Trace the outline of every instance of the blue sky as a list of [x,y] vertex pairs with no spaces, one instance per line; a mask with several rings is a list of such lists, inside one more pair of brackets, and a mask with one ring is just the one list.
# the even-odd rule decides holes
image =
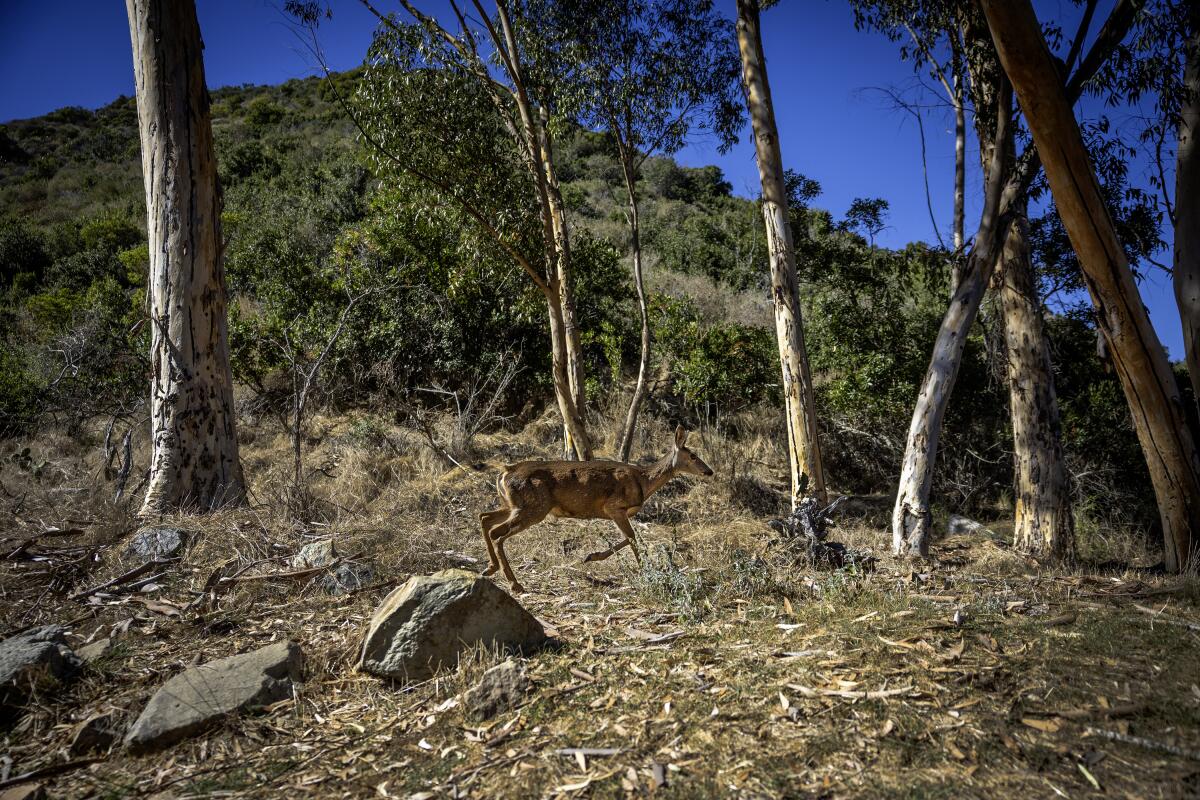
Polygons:
[[[855,31],[849,5],[841,0],[786,0],[763,16],[764,41],[785,162],[792,168],[820,181],[825,193],[816,203],[840,216],[855,197],[882,197],[891,203],[890,226],[879,238],[881,245],[901,246],[912,240],[935,240],[925,200],[918,131],[910,116],[894,111],[873,87],[912,85],[912,69],[898,58],[898,46],[877,33]],[[134,90],[124,4],[113,0],[5,0],[5,23],[0,30],[0,74],[21,77],[0,83],[0,121],[30,117],[70,104],[94,109]],[[317,73],[315,62],[285,23],[281,0],[196,0],[205,46],[206,75],[211,87],[245,83],[273,83]],[[332,68],[343,69],[359,65],[370,41],[374,19],[357,1],[333,0],[334,18],[321,26],[321,42]],[[925,125],[934,209],[942,234],[948,239],[953,168],[953,147],[950,117],[934,114]],[[748,134],[729,154],[720,155],[710,142],[695,142],[677,157],[687,165],[719,164],[739,195],[757,194],[757,175]],[[1152,268],[1140,288],[1160,337],[1175,359],[1182,356],[1182,335],[1169,277]],[[1072,0],[1039,0],[1035,4],[1041,17],[1073,20],[1077,12]],[[978,174],[969,174],[966,230],[970,237],[978,217],[980,188]],[[1086,117],[1102,113],[1096,102],[1084,102],[1080,113]],[[1103,20],[1113,0],[1102,0],[1095,18]],[[1132,124],[1118,112],[1108,111],[1117,126]],[[1140,164],[1132,170],[1135,181],[1144,175]],[[731,12],[733,0],[717,1]],[[1169,263],[1169,252],[1158,258]]]

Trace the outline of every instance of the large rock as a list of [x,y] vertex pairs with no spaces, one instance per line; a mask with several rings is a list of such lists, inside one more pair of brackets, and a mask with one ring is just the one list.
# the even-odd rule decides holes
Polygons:
[[189,533],[182,529],[171,527],[153,527],[140,530],[135,534],[126,546],[122,554],[123,561],[139,564],[155,560],[163,560],[179,556],[188,543]]
[[483,721],[520,704],[532,685],[523,666],[515,660],[510,659],[487,670],[482,677],[479,683],[467,692],[464,699],[468,714],[478,720]]
[[456,667],[459,655],[464,649],[480,644],[529,652],[540,646],[547,639],[542,625],[515,600],[487,579],[463,570],[449,569],[426,576],[415,576],[388,595],[374,613],[364,640],[359,666],[362,670],[388,678],[412,681],[430,678],[440,667]]
[[192,735],[227,715],[263,706],[290,696],[293,683],[301,679],[302,655],[296,642],[281,641],[248,653],[225,658],[190,668],[169,680],[156,692],[133,725],[124,741],[133,752],[143,752],[164,747]]
[[64,629],[60,626],[52,625],[23,632],[0,642],[0,706],[20,703],[34,688],[43,688],[51,682],[62,682],[74,677],[81,665],[80,660],[66,644]]

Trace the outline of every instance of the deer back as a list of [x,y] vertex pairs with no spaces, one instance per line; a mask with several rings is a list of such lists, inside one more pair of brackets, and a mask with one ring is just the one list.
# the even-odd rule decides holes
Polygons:
[[580,519],[609,518],[611,509],[617,507],[635,513],[645,500],[644,468],[616,461],[595,460],[582,462],[568,461],[530,461],[508,466],[502,474],[498,483],[501,496],[508,506],[555,517]]

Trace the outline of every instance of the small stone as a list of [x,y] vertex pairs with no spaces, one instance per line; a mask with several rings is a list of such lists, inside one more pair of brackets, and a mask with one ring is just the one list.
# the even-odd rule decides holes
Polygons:
[[478,684],[467,692],[465,696],[466,709],[471,716],[480,721],[486,720],[518,705],[532,686],[523,665],[514,660],[510,659],[487,670]]
[[171,527],[153,527],[143,529],[137,532],[126,546],[122,554],[123,560],[133,563],[142,563],[173,558],[181,554],[188,542],[189,533],[182,529]]
[[119,737],[119,716],[116,711],[91,716],[77,726],[68,747],[69,753],[72,757],[78,757],[94,751],[107,751]]
[[349,562],[340,564],[320,579],[319,584],[326,593],[333,595],[343,595],[360,589],[370,584],[374,577],[374,569],[368,564],[357,562]]
[[463,570],[449,569],[425,576],[415,576],[388,595],[374,613],[364,640],[359,666],[364,671],[396,680],[415,681],[431,677],[438,669],[457,666],[459,654],[465,649],[481,644],[488,649],[499,647],[529,652],[543,644],[546,636],[541,623],[515,600],[489,580]]
[[336,560],[338,556],[333,540],[328,538],[305,544],[290,561],[290,567],[294,570],[308,569],[325,566]]
[[80,660],[66,644],[64,629],[60,626],[52,625],[26,631],[0,642],[0,706],[20,704],[33,688],[46,688],[42,684],[47,681],[61,683],[75,676],[81,665]]
[[302,652],[296,642],[280,641],[254,651],[213,661],[190,668],[168,680],[154,695],[135,722],[125,740],[131,751],[144,752],[165,747],[198,732],[227,715],[268,705],[291,695],[293,683],[300,680],[302,665]]
[[115,641],[109,637],[105,637],[92,642],[79,648],[77,654],[84,663],[90,664],[95,662],[107,655],[114,649]]

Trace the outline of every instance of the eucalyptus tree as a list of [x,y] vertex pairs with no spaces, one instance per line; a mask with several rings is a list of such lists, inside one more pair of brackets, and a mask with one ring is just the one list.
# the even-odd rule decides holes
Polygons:
[[789,217],[785,175],[762,43],[759,0],[737,0],[736,34],[741,57],[743,86],[755,141],[757,161],[762,189],[761,205],[766,231],[777,342],[781,367],[787,432],[792,504],[794,509],[806,493],[825,503],[827,493],[818,436],[811,375],[805,346],[801,311],[798,296],[795,249]]
[[1171,571],[1194,570],[1200,520],[1200,461],[1185,417],[1182,401],[1169,364],[1140,297],[1130,265],[1103,196],[1058,71],[1029,0],[981,0],[1000,60],[1022,101],[1025,116],[1061,218],[1079,260],[1116,373],[1120,379],[1147,462],[1162,521],[1166,568]]
[[184,509],[209,510],[244,500],[244,483],[238,456],[227,328],[226,296],[220,214],[222,206],[203,65],[201,37],[193,0],[126,0],[132,47],[146,203],[150,267],[147,291],[151,329],[151,420],[152,450],[148,488],[141,513],[149,515]]
[[625,216],[629,230],[632,267],[640,317],[640,354],[637,381],[618,440],[617,459],[629,460],[639,413],[649,389],[651,333],[644,282],[638,184],[641,167],[650,156],[676,154],[695,133],[712,134],[723,152],[733,145],[743,118],[737,93],[739,62],[730,22],[714,11],[711,0],[580,0],[566,4],[557,0],[534,0],[526,6],[529,38],[540,43],[528,50],[543,57],[534,63],[554,85],[560,111],[586,128],[608,132],[615,146],[625,193]]
[[[1013,222],[1021,216],[1041,164],[1036,150],[1028,147],[1019,157],[995,158],[1000,120],[1008,115],[998,110],[995,115],[981,112],[1009,92],[983,19],[975,4],[956,4],[949,6],[962,30],[963,51],[974,104],[976,129],[985,166],[985,200],[980,223],[960,280],[938,334],[928,372],[917,400],[909,431],[893,517],[893,549],[896,554],[927,555],[931,530],[930,494],[942,421],[958,371],[967,337]],[[1009,385],[1014,414],[1033,414],[1016,425],[1028,433],[1017,438],[1018,451],[1015,477],[1017,481],[1019,540],[1030,551],[1067,555],[1071,522],[1063,495],[1066,476],[1060,478],[1061,450],[1054,433],[1057,414],[1052,387],[1029,384],[1049,376],[1036,371]],[[1068,74],[1064,94],[1072,104],[1129,32],[1136,16],[1139,0],[1119,0],[1076,68],[1075,64],[1088,28],[1081,23],[1065,67]],[[1044,335],[1031,326],[1041,319],[1027,314],[1005,319],[1012,333],[1007,342],[1030,349],[1019,360],[1026,365],[1045,364]],[[1008,282],[1008,292],[1033,285],[1031,278]],[[1009,259],[1007,270],[1031,268],[1023,259]],[[1049,466],[1055,470],[1054,479],[1034,479]],[[1038,302],[1035,296],[1020,300],[1025,306]],[[1016,311],[1016,302],[1002,304],[1006,311]]]
[[[1184,334],[1185,358],[1195,398],[1200,402],[1200,148],[1197,144],[1200,127],[1200,4],[1186,0],[1149,0],[1123,57],[1107,65],[1099,82],[1110,103],[1140,104],[1149,99],[1152,113],[1136,115],[1143,120],[1139,139],[1152,150],[1155,170],[1150,179],[1160,194],[1160,208],[1173,230],[1173,282]],[[1174,148],[1174,181],[1169,176],[1172,144]]]
[[[528,56],[517,36],[524,8],[498,0],[491,12],[478,0],[466,7],[453,0],[448,4],[454,23],[448,26],[410,0],[397,0],[399,12],[386,14],[369,0],[360,1],[380,21],[356,96],[346,107],[381,172],[426,188],[435,204],[450,204],[521,269],[545,299],[549,322],[555,397],[564,425],[565,456],[590,460],[592,449],[586,425],[586,396],[574,291],[569,231],[555,163],[552,130],[554,101],[547,93],[553,88],[530,78]],[[287,9],[314,31],[322,14],[320,3],[290,2]]]

